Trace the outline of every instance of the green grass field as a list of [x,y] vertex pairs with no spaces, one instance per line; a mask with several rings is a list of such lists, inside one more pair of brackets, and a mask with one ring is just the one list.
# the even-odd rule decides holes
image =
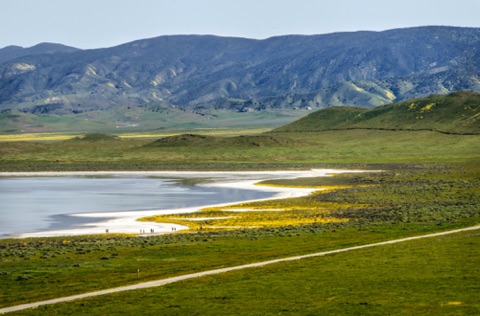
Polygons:
[[34,310],[13,313],[17,315],[90,315],[94,314],[111,315],[119,314],[136,315],[293,315],[477,315],[480,311],[478,296],[480,289],[480,274],[478,248],[480,241],[480,233],[477,231],[363,250],[272,265],[185,281],[156,288],[121,293],[73,302],[41,307]]
[[451,135],[428,131],[389,131],[367,130],[347,130],[345,131],[328,131],[313,133],[275,133],[271,136],[287,141],[274,146],[270,143],[245,143],[242,138],[238,137],[227,145],[218,146],[214,141],[210,147],[193,141],[184,146],[150,146],[155,141],[150,138],[145,139],[137,138],[114,140],[94,141],[90,140],[82,141],[69,140],[50,142],[31,142],[21,141],[0,143],[0,171],[25,171],[46,170],[51,171],[74,170],[182,170],[263,169],[306,168],[327,165],[339,165],[444,163],[455,162],[475,162],[480,156],[479,135]]
[[[94,236],[13,240],[0,240],[0,306],[3,307],[195,272],[289,256],[354,246],[480,224],[480,148],[478,135],[451,135],[427,131],[346,130],[311,133],[284,133],[264,134],[283,140],[273,145],[271,140],[234,138],[221,146],[195,143],[195,136],[184,146],[154,146],[152,138],[106,138],[47,141],[0,142],[0,167],[2,171],[69,170],[216,170],[303,169],[322,167],[383,170],[378,172],[321,178],[274,181],[266,184],[342,188],[301,198],[247,205],[254,208],[302,208],[290,214],[303,219],[312,217],[308,207],[325,208],[331,216],[343,220],[336,223],[305,222],[253,229],[217,230],[141,238],[129,236]],[[469,233],[394,245],[240,271],[173,284],[160,288],[124,293],[13,313],[17,315],[156,314],[169,315],[186,314],[201,315],[210,314],[271,315],[275,314],[314,315],[470,315],[479,314],[478,291],[479,233]],[[137,268],[142,271],[137,279]]]

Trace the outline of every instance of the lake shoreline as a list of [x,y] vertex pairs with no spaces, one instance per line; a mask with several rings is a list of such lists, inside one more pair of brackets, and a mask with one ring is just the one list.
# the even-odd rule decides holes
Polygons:
[[195,185],[204,186],[222,186],[232,188],[262,191],[273,193],[271,198],[244,201],[229,203],[198,206],[167,210],[163,209],[143,211],[73,214],[69,215],[93,219],[98,218],[97,222],[82,224],[75,228],[59,230],[45,230],[36,232],[16,233],[4,238],[24,238],[69,236],[107,234],[132,234],[145,236],[172,233],[187,229],[189,228],[181,225],[166,223],[159,223],[138,221],[139,218],[155,215],[193,213],[207,207],[218,207],[252,201],[299,197],[307,195],[319,190],[318,188],[305,188],[275,187],[256,185],[262,181],[276,179],[289,179],[303,177],[318,177],[347,172],[365,172],[361,170],[330,169],[313,169],[301,171],[179,171],[99,171],[75,172],[0,172],[0,177],[51,177],[74,176],[144,176],[171,177],[181,179],[208,179],[208,181]]

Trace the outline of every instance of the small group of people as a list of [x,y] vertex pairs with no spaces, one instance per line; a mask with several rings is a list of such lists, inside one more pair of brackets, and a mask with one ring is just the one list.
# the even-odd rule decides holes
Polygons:
[[[140,232],[140,233],[145,234],[146,233],[145,229],[141,229]],[[154,233],[154,229],[152,229],[154,228],[150,229],[150,233]]]

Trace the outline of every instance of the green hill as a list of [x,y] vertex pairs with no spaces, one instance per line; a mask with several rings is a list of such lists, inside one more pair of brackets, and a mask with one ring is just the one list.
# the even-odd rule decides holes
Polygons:
[[462,91],[446,95],[434,95],[419,99],[414,99],[382,106],[369,110],[352,107],[333,107],[320,110],[283,127],[277,128],[272,132],[306,132],[345,129],[375,129],[398,130],[431,130],[448,133],[467,134],[480,134],[480,94]]

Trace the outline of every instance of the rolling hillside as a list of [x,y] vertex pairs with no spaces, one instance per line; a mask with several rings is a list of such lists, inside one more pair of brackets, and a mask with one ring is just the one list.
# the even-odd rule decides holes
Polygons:
[[378,107],[370,110],[350,107],[333,107],[320,110],[283,127],[277,128],[272,132],[308,132],[343,129],[376,129],[399,130],[433,130],[447,133],[470,134],[480,134],[480,94],[471,92],[458,92],[447,95],[433,95],[428,97],[400,102]]

